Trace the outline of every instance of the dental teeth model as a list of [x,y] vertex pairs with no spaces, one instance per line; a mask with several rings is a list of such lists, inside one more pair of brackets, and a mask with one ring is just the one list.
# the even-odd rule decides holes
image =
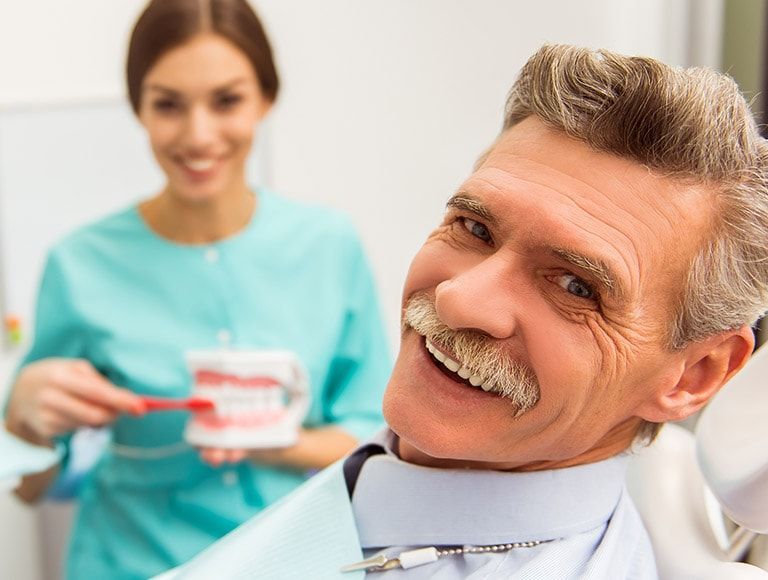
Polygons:
[[187,360],[194,379],[193,396],[214,402],[214,409],[197,412],[190,417],[185,432],[185,441],[196,446],[230,448],[260,448],[289,446],[296,442],[299,427],[308,410],[309,398],[307,374],[297,356],[290,351],[212,350],[208,351],[192,351],[187,354]]
[[433,357],[449,370],[457,374],[463,379],[468,380],[472,386],[482,388],[485,392],[493,390],[493,386],[489,381],[478,375],[472,373],[468,368],[463,366],[458,362],[448,357],[439,350],[426,338],[426,347]]

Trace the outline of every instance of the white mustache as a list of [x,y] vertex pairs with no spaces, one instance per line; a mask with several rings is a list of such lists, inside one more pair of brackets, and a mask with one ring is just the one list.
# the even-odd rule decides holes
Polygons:
[[533,407],[540,400],[540,388],[534,372],[529,366],[513,360],[499,349],[485,334],[473,331],[454,331],[441,322],[437,314],[433,301],[424,294],[416,294],[406,304],[402,323],[403,329],[410,327],[436,345],[444,347],[452,351],[459,363],[483,378],[493,386],[491,390],[510,400],[517,408],[516,416],[519,416]]

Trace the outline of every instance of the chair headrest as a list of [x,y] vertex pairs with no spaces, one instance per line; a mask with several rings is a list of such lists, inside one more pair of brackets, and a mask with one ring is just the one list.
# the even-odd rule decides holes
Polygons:
[[700,467],[708,484],[724,510],[732,520],[750,530],[761,533],[768,533],[768,348],[764,347],[756,352],[741,371],[731,380],[703,411],[696,428],[697,454]]

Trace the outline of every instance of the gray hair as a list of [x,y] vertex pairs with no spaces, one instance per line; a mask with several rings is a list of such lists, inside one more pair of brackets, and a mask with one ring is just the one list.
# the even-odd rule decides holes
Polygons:
[[715,193],[712,232],[691,262],[668,332],[668,344],[673,350],[721,332],[754,323],[768,308],[768,143],[760,135],[747,103],[732,78],[707,68],[675,68],[649,58],[623,56],[615,53],[562,45],[545,45],[527,61],[506,102],[504,130],[533,115],[549,126],[602,151],[634,160],[664,175],[711,187]]
[[[768,309],[768,144],[760,135],[747,103],[732,78],[705,68],[675,68],[649,58],[625,56],[603,50],[598,51],[563,45],[546,45],[527,61],[506,102],[504,131],[532,115],[548,125],[599,150],[636,161],[663,175],[677,178],[686,183],[702,184],[714,191],[711,232],[691,261],[668,327],[667,347],[674,350],[724,331],[754,324]],[[651,442],[662,425],[643,421],[636,436],[636,442]]]

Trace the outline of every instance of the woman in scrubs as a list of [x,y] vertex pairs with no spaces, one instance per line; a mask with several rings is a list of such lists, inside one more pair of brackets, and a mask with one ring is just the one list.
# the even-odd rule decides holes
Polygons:
[[[259,21],[245,0],[155,0],[144,10],[132,34],[127,63],[130,102],[149,139],[153,153],[167,180],[159,194],[77,231],[58,244],[49,255],[39,294],[34,342],[15,383],[6,410],[7,430],[33,443],[62,448],[62,463],[54,470],[25,479],[18,493],[30,501],[42,496],[66,469],[70,434],[79,427],[111,425],[112,440],[99,462],[83,482],[66,571],[67,578],[145,578],[183,562],[301,483],[308,470],[322,468],[339,458],[380,426],[380,398],[391,364],[370,272],[358,238],[347,219],[330,210],[289,201],[266,189],[248,187],[244,168],[255,131],[275,102],[279,86],[270,46]],[[312,404],[295,446],[277,450],[194,449],[183,441],[186,412],[146,413],[139,395],[188,397],[191,380],[183,358],[187,350],[223,347],[292,350],[301,358],[310,376]]]

